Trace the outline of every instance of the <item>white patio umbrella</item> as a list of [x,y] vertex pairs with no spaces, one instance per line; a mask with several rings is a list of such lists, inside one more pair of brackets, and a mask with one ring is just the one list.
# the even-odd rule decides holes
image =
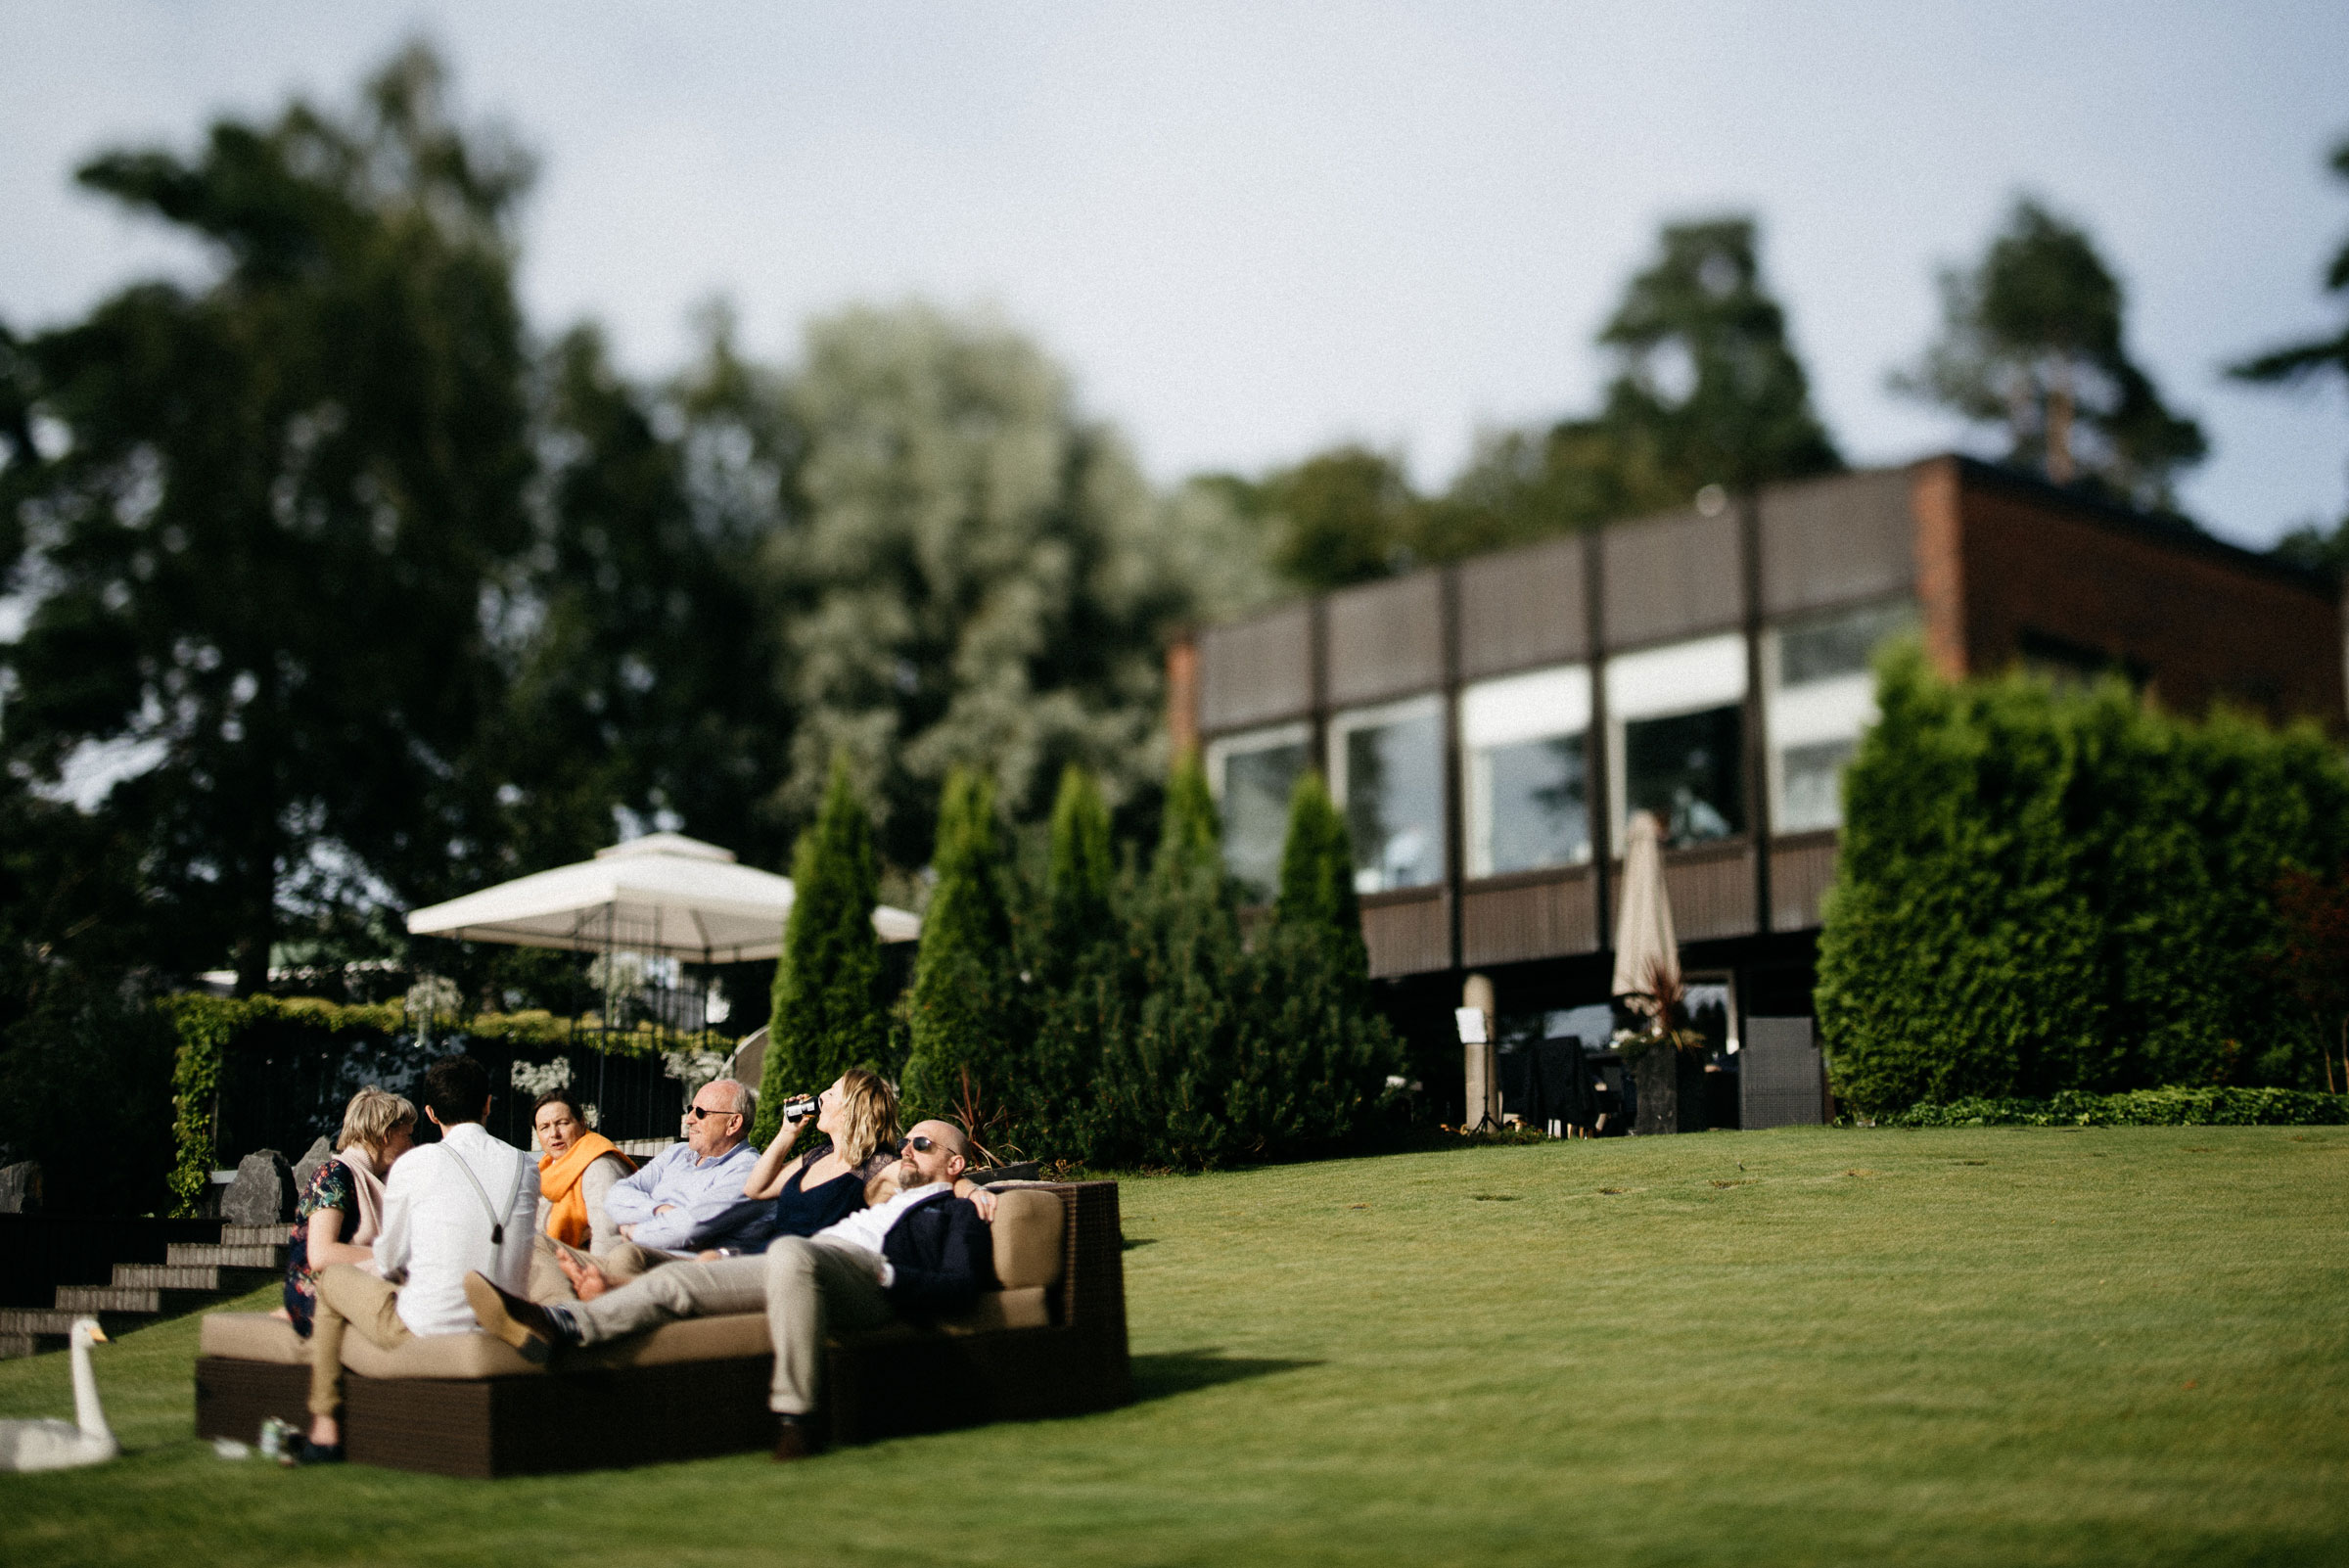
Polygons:
[[1677,992],[1681,971],[1676,935],[1661,864],[1662,828],[1654,814],[1641,809],[1631,818],[1614,943],[1616,955],[1610,991],[1615,996],[1651,995],[1659,967]]
[[[783,925],[796,896],[791,879],[740,864],[731,851],[678,834],[656,833],[598,851],[594,859],[529,875],[410,913],[406,925],[411,934],[584,951],[640,953],[713,964],[775,958],[780,952]],[[908,911],[882,904],[871,917],[882,942],[904,942],[919,938],[920,919]]]

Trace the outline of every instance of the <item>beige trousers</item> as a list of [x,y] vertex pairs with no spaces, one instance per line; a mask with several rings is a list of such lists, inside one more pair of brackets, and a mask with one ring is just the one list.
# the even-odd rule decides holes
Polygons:
[[591,1302],[568,1307],[586,1343],[593,1344],[638,1332],[677,1318],[765,1311],[775,1358],[769,1408],[803,1416],[820,1406],[823,1346],[828,1333],[879,1327],[896,1320],[896,1313],[878,1280],[874,1258],[860,1251],[796,1237],[781,1237],[762,1255],[705,1263],[671,1263]]
[[587,1252],[539,1232],[535,1237],[527,1290],[529,1300],[538,1304],[576,1301],[576,1290],[556,1260],[567,1255],[575,1264],[596,1264],[609,1278],[622,1282],[631,1280],[673,1261],[665,1255],[645,1250],[624,1239],[616,1239],[613,1248],[600,1254]]
[[391,1350],[414,1337],[396,1312],[397,1287],[352,1265],[332,1265],[316,1273],[316,1304],[310,1340],[311,1371],[308,1409],[314,1415],[338,1417],[343,1404],[344,1372],[341,1356],[345,1327],[353,1328],[380,1349]]

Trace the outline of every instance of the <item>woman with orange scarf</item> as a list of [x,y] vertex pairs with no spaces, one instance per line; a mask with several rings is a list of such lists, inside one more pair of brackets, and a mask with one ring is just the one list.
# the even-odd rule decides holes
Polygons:
[[604,1251],[618,1236],[605,1209],[605,1196],[615,1181],[634,1171],[634,1164],[609,1139],[587,1128],[567,1091],[558,1089],[541,1094],[533,1106],[532,1123],[541,1154],[538,1163],[540,1177],[539,1230],[569,1247],[589,1251]]

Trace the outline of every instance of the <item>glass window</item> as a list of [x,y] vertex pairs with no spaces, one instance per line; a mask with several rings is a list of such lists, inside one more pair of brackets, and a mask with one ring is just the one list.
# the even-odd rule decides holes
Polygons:
[[1431,885],[1445,877],[1443,731],[1440,703],[1424,701],[1339,718],[1332,722],[1333,781],[1352,837],[1358,891],[1368,893]]
[[1476,684],[1462,692],[1461,727],[1466,756],[1465,853],[1469,876],[1479,877],[1587,861],[1591,853],[1585,735],[1590,716],[1589,673],[1586,666],[1565,666]]
[[1476,841],[1470,847],[1471,875],[1492,875],[1587,861],[1590,855],[1585,737],[1578,733],[1487,748],[1475,754],[1473,764],[1481,807]]
[[1885,639],[1911,630],[1916,625],[1916,606],[1905,600],[1835,612],[1783,626],[1774,631],[1775,682],[1769,695],[1773,831],[1793,833],[1834,828],[1840,824],[1840,778],[1862,733],[1875,717],[1871,657]]
[[1209,753],[1210,777],[1220,790],[1223,853],[1226,868],[1258,897],[1269,897],[1276,886],[1292,789],[1310,763],[1310,731],[1302,725],[1267,734],[1237,737],[1215,743]]
[[1668,844],[1702,843],[1742,832],[1745,824],[1741,784],[1741,708],[1727,706],[1674,716],[1632,720],[1625,724],[1626,811],[1651,810],[1663,824]]
[[1840,778],[1856,751],[1856,740],[1832,740],[1783,748],[1782,755],[1782,796],[1777,830],[1784,833],[1797,833],[1840,826]]
[[1869,673],[1871,657],[1882,641],[1911,629],[1915,623],[1914,606],[1907,600],[1845,611],[1788,625],[1779,631],[1779,686],[1791,688],[1847,675]]

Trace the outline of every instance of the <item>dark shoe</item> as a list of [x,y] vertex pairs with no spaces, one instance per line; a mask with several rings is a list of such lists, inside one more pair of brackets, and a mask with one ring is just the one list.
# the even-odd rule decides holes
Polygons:
[[514,1347],[526,1360],[535,1364],[546,1364],[557,1345],[571,1343],[573,1338],[545,1309],[505,1291],[478,1271],[468,1273],[464,1282],[465,1295],[481,1328]]
[[772,1455],[776,1462],[787,1462],[807,1457],[819,1451],[811,1426],[806,1420],[787,1415],[778,1417],[778,1433]]
[[280,1462],[289,1467],[301,1467],[345,1462],[345,1454],[343,1444],[319,1445],[305,1436],[284,1453]]

